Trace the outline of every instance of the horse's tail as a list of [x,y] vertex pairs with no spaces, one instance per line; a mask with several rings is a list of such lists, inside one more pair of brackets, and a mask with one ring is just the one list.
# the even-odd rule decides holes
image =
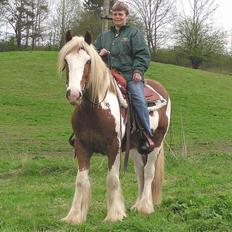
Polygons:
[[162,198],[162,188],[164,176],[164,150],[163,145],[162,143],[160,151],[154,165],[155,165],[155,175],[152,184],[152,194],[154,205],[158,205],[161,204]]

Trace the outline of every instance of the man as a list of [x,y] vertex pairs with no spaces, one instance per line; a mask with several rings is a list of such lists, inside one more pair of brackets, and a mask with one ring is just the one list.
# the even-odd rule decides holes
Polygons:
[[96,40],[95,46],[99,53],[103,58],[110,54],[111,56],[111,62],[112,68],[122,73],[127,83],[127,90],[131,93],[132,104],[145,131],[145,137],[139,148],[140,153],[147,154],[154,149],[154,144],[151,139],[152,133],[150,128],[149,115],[146,102],[144,95],[144,73],[147,69],[150,61],[150,56],[149,49],[141,32],[137,29],[127,24],[129,12],[128,7],[124,2],[118,1],[112,6],[112,14],[113,26],[110,30],[99,35]]

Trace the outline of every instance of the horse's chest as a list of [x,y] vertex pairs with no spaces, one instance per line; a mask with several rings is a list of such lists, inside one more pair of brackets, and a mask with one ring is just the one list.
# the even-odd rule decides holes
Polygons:
[[78,136],[83,136],[88,138],[92,140],[97,140],[111,136],[115,135],[116,120],[109,109],[107,110],[100,108],[95,107],[93,108],[81,108],[75,111],[73,115],[73,119],[72,121],[73,129],[80,135]]

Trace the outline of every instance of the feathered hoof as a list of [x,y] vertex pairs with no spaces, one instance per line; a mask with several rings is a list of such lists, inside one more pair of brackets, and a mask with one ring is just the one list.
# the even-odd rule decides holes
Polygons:
[[132,210],[140,212],[140,213],[148,215],[154,212],[154,209],[153,204],[148,203],[150,202],[144,201],[138,201],[140,202],[136,202],[131,208]]

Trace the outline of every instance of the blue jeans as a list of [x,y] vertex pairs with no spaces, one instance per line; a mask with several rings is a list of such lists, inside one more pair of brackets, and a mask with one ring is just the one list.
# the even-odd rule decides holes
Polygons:
[[130,81],[128,82],[127,83],[127,89],[131,96],[132,105],[135,110],[140,121],[145,130],[150,136],[152,135],[150,127],[149,114],[147,107],[147,105],[144,94],[144,82],[142,81]]

